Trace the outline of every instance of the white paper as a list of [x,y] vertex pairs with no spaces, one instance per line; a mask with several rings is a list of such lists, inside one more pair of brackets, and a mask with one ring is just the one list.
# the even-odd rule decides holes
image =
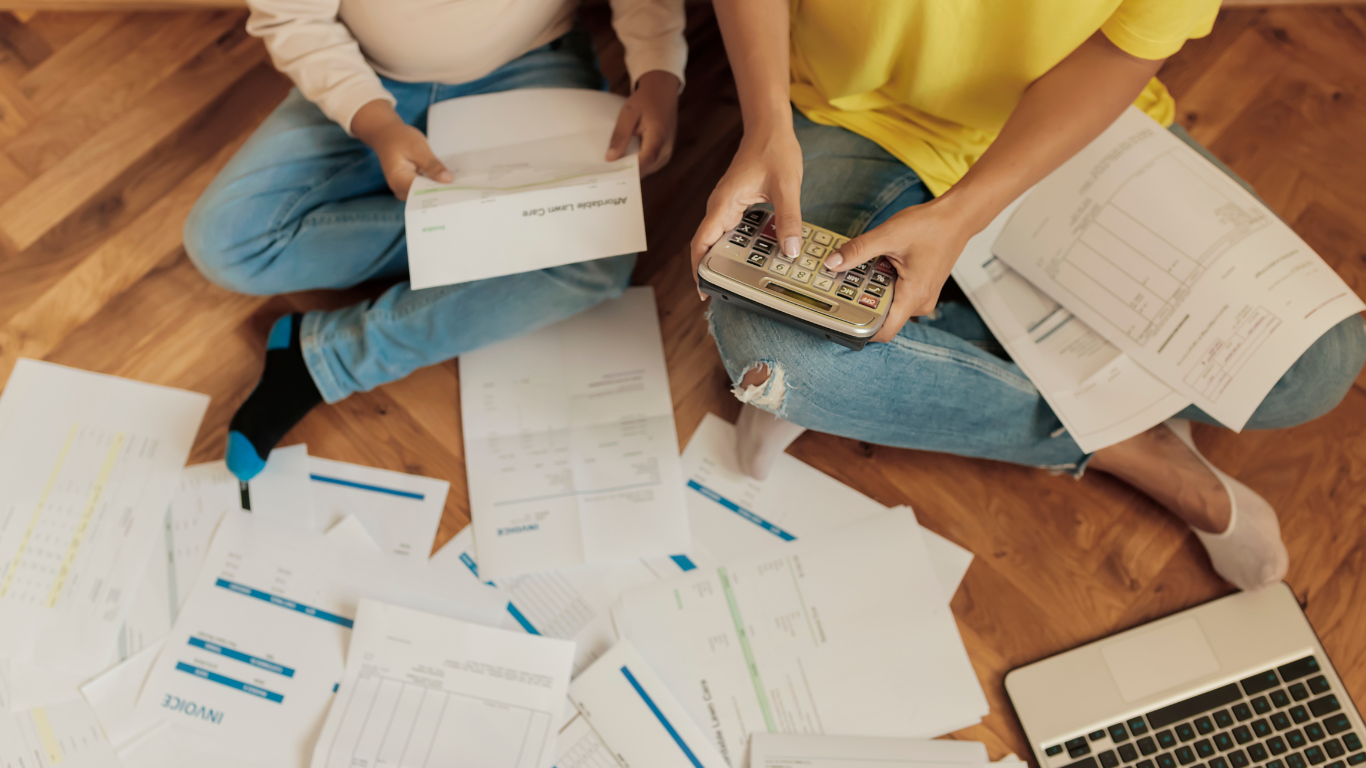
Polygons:
[[305,444],[273,448],[263,470],[248,482],[247,502],[252,513],[259,519],[273,525],[290,527],[301,532],[312,532],[320,529],[314,507],[314,490],[310,478],[310,458]]
[[15,712],[0,711],[0,766],[7,768],[49,768],[60,765],[64,768],[121,768],[115,752],[103,734],[93,712],[85,702],[78,698],[57,704]]
[[615,562],[687,552],[690,541],[671,398],[652,288],[629,288],[624,295],[545,329],[463,355],[460,361],[462,414],[475,545],[482,576],[490,580],[590,563]]
[[166,508],[207,406],[206,396],[28,360],[19,360],[0,399],[0,503],[0,657],[28,661],[90,676],[102,670],[114,654],[118,632],[162,527]]
[[568,694],[575,712],[560,729],[555,764],[557,768],[629,768],[634,765],[654,768],[727,768],[727,764],[659,678],[628,641],[616,645],[574,681]]
[[1336,273],[1260,201],[1175,136],[1132,106],[1103,134],[1037,185],[1007,224],[991,251],[1170,387],[1233,430],[1240,430],[1280,377],[1325,330],[1366,307]]
[[783,734],[755,732],[751,740],[750,768],[913,768],[946,768],[950,766],[984,766],[990,761],[985,745],[979,742],[948,740],[930,740]]
[[347,516],[356,516],[379,548],[397,563],[411,566],[424,564],[430,556],[449,488],[447,481],[324,459],[310,457],[311,489],[320,530],[328,530]]
[[614,613],[619,633],[639,650],[699,724],[704,724],[716,747],[732,764],[739,764],[750,731],[902,737],[935,737],[986,715],[988,706],[931,566],[918,525],[903,511],[890,511],[814,537],[777,545],[768,550],[624,594]]
[[410,190],[405,215],[411,282],[415,289],[464,282],[642,251],[646,246],[637,156],[634,152],[610,164],[603,159],[624,98],[612,94],[582,89],[525,89],[451,99],[431,106],[428,118],[428,135],[433,151],[455,176],[448,184],[417,176]]
[[[508,599],[506,627],[515,627],[532,634],[574,641],[576,649],[573,670],[575,676],[616,643],[616,635],[611,618],[611,606],[622,593],[631,588],[660,581],[693,569],[693,562],[685,555],[602,565],[581,566],[482,583],[499,590]],[[429,562],[443,573],[457,572],[457,578],[479,578],[479,570],[472,546],[472,528],[467,526],[443,547]]]
[[346,673],[313,754],[311,768],[347,768],[358,765],[448,766],[467,765],[483,768],[549,768],[554,756],[555,730],[567,691],[573,644],[482,626],[364,599],[359,604]]
[[135,715],[171,722],[204,738],[217,741],[224,753],[266,765],[298,766],[306,763],[342,672],[356,606],[362,596],[384,599],[435,612],[488,623],[498,622],[505,604],[487,589],[420,578],[408,571],[394,568],[386,557],[370,546],[351,547],[344,541],[266,524],[244,511],[224,516],[195,586],[143,688]]
[[[812,536],[888,511],[884,506],[785,453],[778,457],[766,481],[757,480],[741,472],[736,454],[735,426],[708,412],[692,436],[682,458],[687,485],[687,504],[694,541],[693,559],[698,566],[717,563],[765,549],[776,542]],[[939,583],[950,600],[971,563],[972,553],[938,535],[925,530],[925,541]]]
[[95,714],[108,740],[118,749],[130,743],[141,734],[156,726],[159,720],[144,713],[139,719],[136,703],[145,682],[162,648],[162,640],[150,644],[121,663],[82,686],[80,692]]
[[1044,397],[1079,447],[1089,453],[1130,438],[1169,418],[1192,402],[1165,384],[991,253],[991,247],[1022,201],[1023,195],[967,244],[954,269],[953,276],[998,341]]

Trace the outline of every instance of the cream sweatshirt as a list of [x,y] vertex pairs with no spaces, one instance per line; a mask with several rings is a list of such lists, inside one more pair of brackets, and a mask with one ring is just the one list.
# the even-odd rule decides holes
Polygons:
[[[349,132],[352,118],[361,106],[373,100],[396,101],[382,85],[376,73],[400,81],[457,84],[476,80],[528,51],[552,41],[570,30],[579,0],[247,0],[251,11],[246,31],[264,41],[275,66],[295,83],[303,95]],[[686,57],[684,0],[611,0],[614,28],[624,47],[626,65],[633,83],[650,70],[664,70],[682,78]]]

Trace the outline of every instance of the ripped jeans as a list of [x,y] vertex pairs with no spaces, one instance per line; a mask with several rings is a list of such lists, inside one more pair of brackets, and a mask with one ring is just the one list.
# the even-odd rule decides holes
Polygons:
[[[1087,458],[1034,386],[1006,354],[967,301],[943,301],[934,316],[906,324],[892,343],[870,344],[858,353],[728,304],[713,302],[709,311],[711,329],[739,398],[806,428],[878,444],[986,458],[1080,474]],[[794,111],[794,126],[803,150],[805,171],[801,195],[804,220],[852,236],[879,225],[904,208],[929,201],[932,196],[915,172],[873,142],[842,128],[817,125]],[[1357,315],[1326,332],[1276,384],[1246,426],[1254,430],[1294,426],[1327,413],[1343,399],[1366,360],[1366,329]],[[738,386],[745,373],[763,364],[770,370],[767,381],[751,389]],[[1233,174],[1177,126],[1171,130],[1233,177]],[[1178,416],[1217,425],[1213,418],[1191,405]]]

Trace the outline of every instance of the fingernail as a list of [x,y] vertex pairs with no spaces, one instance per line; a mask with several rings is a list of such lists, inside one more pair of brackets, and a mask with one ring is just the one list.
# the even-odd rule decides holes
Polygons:
[[838,252],[834,252],[829,256],[825,262],[826,268],[832,270],[838,268],[844,261],[844,257]]
[[786,238],[783,242],[783,250],[785,255],[794,259],[798,254],[801,246],[801,238],[794,236]]

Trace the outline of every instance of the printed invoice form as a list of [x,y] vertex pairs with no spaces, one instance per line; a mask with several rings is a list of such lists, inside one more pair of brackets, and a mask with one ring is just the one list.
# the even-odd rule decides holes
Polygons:
[[364,599],[359,604],[346,672],[313,753],[312,768],[351,768],[355,766],[402,766],[409,768],[476,765],[482,768],[549,768],[554,755],[555,729],[563,712],[573,648],[572,643],[482,626]]
[[1034,385],[1083,451],[1093,452],[1143,432],[1188,406],[1191,400],[1172,389],[1058,303],[1036,288],[992,253],[990,248],[1023,200],[1023,195],[966,245],[952,274],[997,340]]
[[461,402],[475,548],[482,578],[495,579],[570,566],[686,553],[690,542],[672,406],[652,288],[629,288],[624,295],[550,327],[464,355],[460,360]]
[[684,576],[625,593],[613,613],[620,636],[634,644],[732,765],[739,765],[750,731],[796,733],[932,737],[978,721],[989,709],[930,564],[918,525],[909,513],[891,511],[812,538],[781,544],[716,568],[701,568]]
[[206,396],[28,360],[19,360],[0,399],[0,524],[0,656],[67,670],[89,677],[107,667],[114,653],[118,632],[164,522],[166,509],[208,403]]
[[1131,106],[1108,130],[1035,187],[995,241],[993,253],[1180,394],[1232,429],[1240,430],[1279,378],[1318,337],[1341,320],[1366,308],[1343,280],[1266,206],[1171,133]]

